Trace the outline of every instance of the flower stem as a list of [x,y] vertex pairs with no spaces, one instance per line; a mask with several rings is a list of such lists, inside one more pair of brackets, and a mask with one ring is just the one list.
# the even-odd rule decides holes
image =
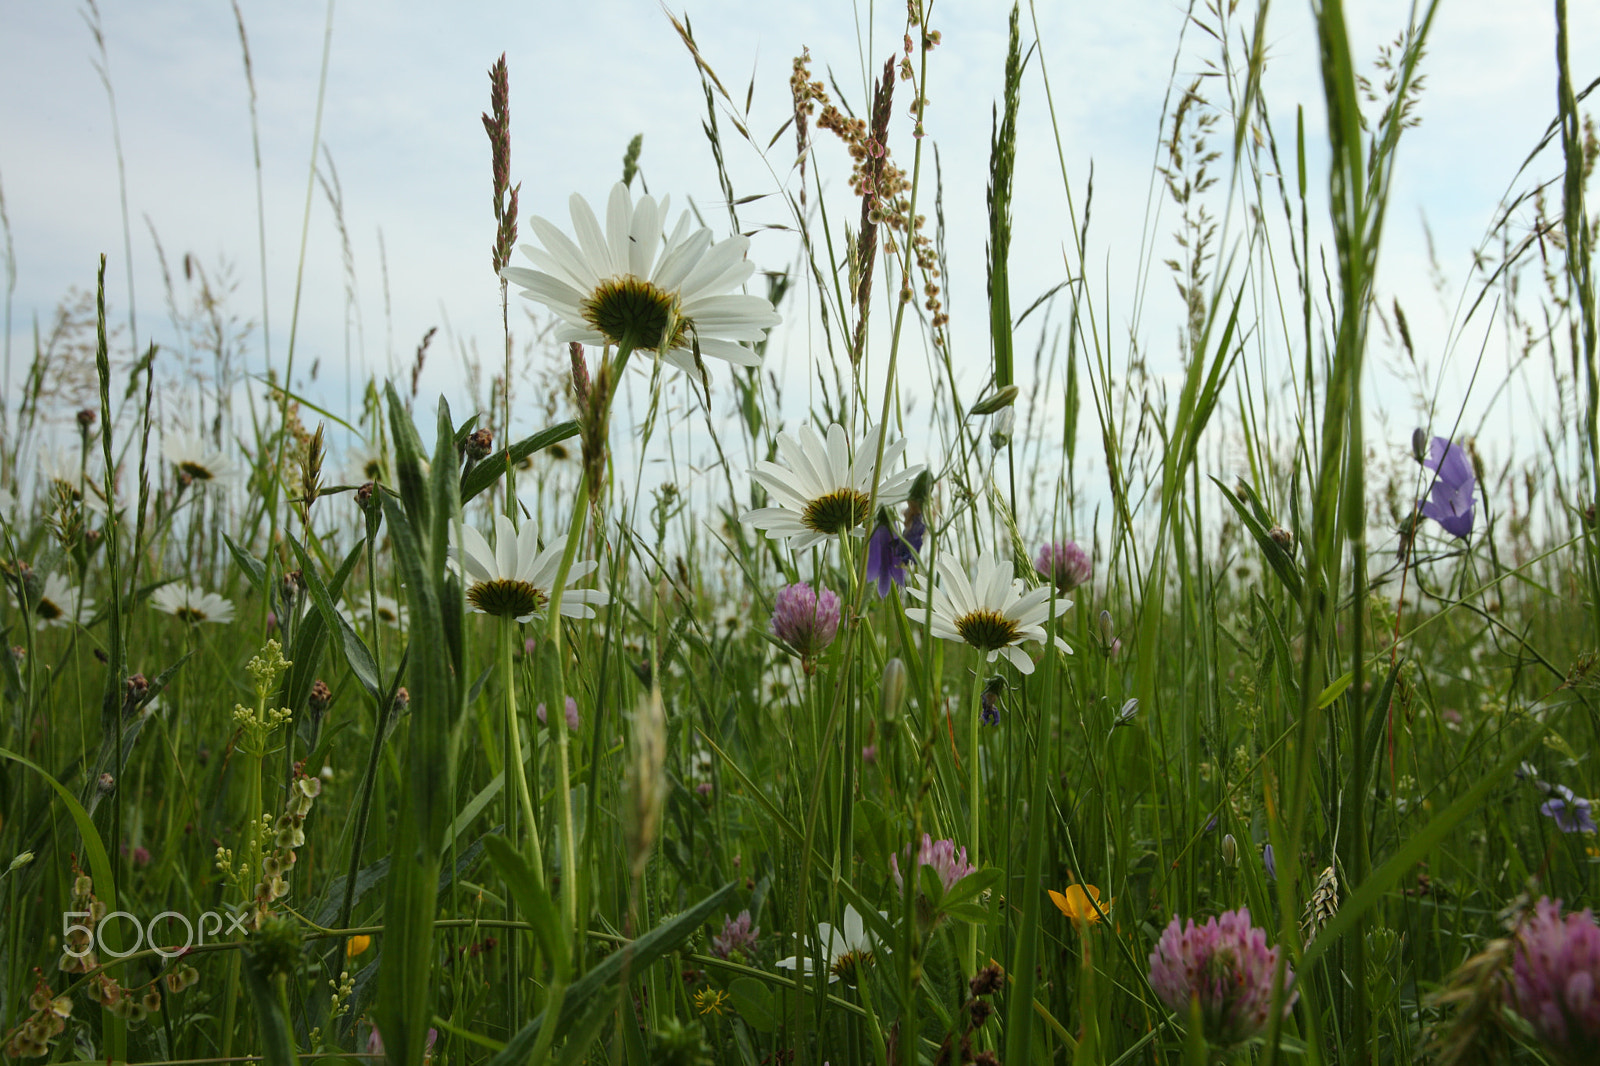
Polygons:
[[510,743],[504,757],[507,773],[514,776],[518,801],[524,822],[523,829],[527,839],[527,856],[536,875],[543,879],[543,868],[536,821],[524,764],[516,691],[517,687],[512,652],[514,622],[508,619],[503,621],[499,638],[500,667],[505,686],[505,717]]
[[[980,817],[980,739],[982,670],[980,659],[972,674],[967,705],[970,716],[969,737],[969,785],[968,792],[970,823],[969,827],[968,860],[976,869],[979,865]],[[978,923],[970,923],[967,928],[966,972],[969,977],[977,974],[978,942]]]

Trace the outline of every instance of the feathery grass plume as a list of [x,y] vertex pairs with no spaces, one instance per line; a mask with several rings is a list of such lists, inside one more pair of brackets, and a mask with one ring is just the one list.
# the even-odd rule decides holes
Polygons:
[[321,421],[310,436],[301,457],[301,498],[299,504],[303,524],[310,526],[310,510],[321,493],[321,475],[325,452],[325,425]]
[[885,193],[894,191],[887,184],[890,169],[887,144],[888,125],[892,104],[895,75],[895,62],[892,56],[885,64],[880,80],[875,84],[870,127],[862,146],[864,154],[858,170],[859,184],[857,191],[862,203],[858,234],[852,249],[852,272],[858,277],[853,294],[858,316],[851,351],[851,364],[858,367],[864,352],[874,269],[878,249],[877,230],[889,198]]
[[1009,40],[1004,75],[1004,119],[992,109],[990,173],[986,194],[989,228],[986,250],[988,259],[987,282],[990,307],[990,329],[993,354],[993,381],[996,388],[1005,388],[1013,383],[1013,337],[1008,260],[1011,237],[1011,198],[1017,134],[1016,128],[1023,63],[1020,44],[1019,5],[1014,4],[1009,19]]
[[417,397],[420,383],[420,377],[423,370],[430,344],[437,332],[438,327],[429,327],[423,336],[416,350],[410,377],[411,383],[410,394],[413,400]]
[[822,83],[812,79],[809,66],[811,59],[809,48],[805,48],[793,61],[790,82],[793,122],[795,129],[795,145],[799,192],[798,197],[803,217],[807,202],[807,164],[810,153],[810,116],[815,113],[815,100],[820,97],[826,99],[826,90]]
[[1187,310],[1183,349],[1190,358],[1198,353],[1207,316],[1206,292],[1207,265],[1215,254],[1210,247],[1217,235],[1217,225],[1200,197],[1216,184],[1217,178],[1210,173],[1210,166],[1221,158],[1221,151],[1209,148],[1207,139],[1220,117],[1200,93],[1201,78],[1196,77],[1187,88],[1172,116],[1170,137],[1166,140],[1167,164],[1158,168],[1170,195],[1183,212],[1180,230],[1174,236],[1183,253],[1183,261],[1172,259],[1165,260]]
[[1337,912],[1339,904],[1338,878],[1331,864],[1322,871],[1306,904],[1301,924],[1303,939],[1309,943],[1334,916]]
[[664,769],[667,745],[665,712],[660,687],[653,685],[645,696],[640,698],[633,716],[625,774],[624,792],[627,798],[624,821],[628,868],[635,881],[642,876],[658,837],[667,784]]
[[508,71],[505,54],[503,53],[488,72],[491,82],[491,114],[482,114],[482,121],[490,142],[492,157],[493,208],[497,226],[496,237],[491,250],[493,268],[496,275],[509,263],[512,250],[517,238],[518,196],[521,184],[510,186],[510,131]]
[[623,167],[621,180],[624,185],[631,187],[631,183],[638,171],[638,163],[642,149],[643,133],[634,135],[630,140],[624,154],[622,162]]

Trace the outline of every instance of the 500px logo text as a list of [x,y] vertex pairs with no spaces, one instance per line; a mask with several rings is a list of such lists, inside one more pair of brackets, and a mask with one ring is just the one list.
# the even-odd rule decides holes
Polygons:
[[[98,916],[92,911],[69,911],[62,914],[63,952],[75,958],[83,958],[96,951],[119,960],[138,951],[147,941],[150,948],[165,959],[182,955],[193,946],[205,944],[208,934],[215,940],[230,937],[236,932],[247,934],[248,908],[221,913],[209,910],[201,913],[196,923],[180,912],[169,910],[158,913],[142,926],[136,916],[126,911],[114,911]],[[116,950],[106,943],[105,928],[117,918],[125,919],[132,927],[134,938],[132,945]],[[165,946],[156,943],[157,923],[165,919],[169,927],[174,920],[184,925],[185,939],[181,945]],[[88,919],[91,924],[82,924],[74,919]]]

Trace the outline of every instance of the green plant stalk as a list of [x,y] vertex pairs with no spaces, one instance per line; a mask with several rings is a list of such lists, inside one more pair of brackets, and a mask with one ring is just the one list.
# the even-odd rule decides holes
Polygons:
[[[981,777],[980,761],[981,697],[983,660],[980,653],[976,653],[979,657],[974,667],[968,695],[969,727],[968,779],[969,825],[968,862],[975,867],[979,867],[980,819],[982,805],[980,801]],[[977,974],[979,923],[969,923],[967,927],[965,971],[969,978]],[[914,862],[911,869],[919,869]]]
[[525,836],[528,860],[542,888],[544,880],[539,831],[525,768],[517,700],[517,679],[513,657],[514,621],[502,618],[497,641],[500,669],[505,687],[503,710],[509,745],[502,759],[515,781],[516,800],[523,820],[522,832]]
[[[583,517],[589,505],[588,479],[580,479],[562,559],[546,607],[547,634],[541,643],[542,677],[546,708],[546,728],[552,730],[556,738],[560,845],[562,866],[561,905],[569,926],[569,935],[575,939],[579,931],[578,907],[580,872],[577,865],[575,824],[571,796],[569,740],[565,717],[566,686],[564,672],[565,657],[561,654],[560,601],[584,531]],[[633,346],[625,340],[617,356],[617,381]],[[609,416],[609,397],[601,417]]]

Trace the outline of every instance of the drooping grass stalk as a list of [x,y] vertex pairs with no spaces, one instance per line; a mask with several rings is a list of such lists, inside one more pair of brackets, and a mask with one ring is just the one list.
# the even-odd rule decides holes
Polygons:
[[249,97],[249,103],[257,214],[257,233],[259,265],[261,276],[261,316],[260,323],[264,362],[271,367],[270,318],[268,298],[269,284],[268,279],[264,200],[256,88],[253,76],[253,65],[246,30],[238,0],[230,0],[235,17],[240,42]]
[[1593,517],[1596,504],[1600,504],[1600,376],[1597,372],[1596,286],[1593,271],[1593,235],[1585,204],[1585,183],[1594,158],[1586,153],[1580,130],[1580,120],[1572,83],[1569,50],[1569,32],[1566,0],[1556,0],[1556,50],[1558,81],[1558,114],[1564,163],[1562,232],[1565,236],[1565,283],[1570,296],[1576,298],[1580,313],[1578,327],[1570,341],[1573,346],[1572,361],[1583,365],[1585,392],[1584,442],[1587,452],[1589,501],[1586,566],[1589,582],[1592,623],[1596,637],[1600,640],[1600,526]]
[[138,350],[134,272],[131,245],[131,228],[128,209],[125,159],[120,138],[120,129],[114,89],[109,72],[109,59],[100,14],[96,0],[87,0],[87,12],[83,17],[95,41],[98,58],[94,64],[106,93],[110,113],[114,152],[117,162],[119,190],[129,302],[128,313],[130,347],[134,352]]
[[[288,438],[290,394],[294,387],[293,372],[312,204],[317,180],[317,160],[321,145],[321,128],[331,54],[331,46],[335,0],[328,0],[325,19],[324,36],[301,229],[300,242],[284,375],[279,392],[279,425],[270,474],[262,488],[269,526],[267,543],[276,543],[279,526],[278,504],[280,496],[283,461]],[[268,599],[264,597],[261,607],[263,620],[268,609]],[[272,562],[269,556],[269,581]]]

